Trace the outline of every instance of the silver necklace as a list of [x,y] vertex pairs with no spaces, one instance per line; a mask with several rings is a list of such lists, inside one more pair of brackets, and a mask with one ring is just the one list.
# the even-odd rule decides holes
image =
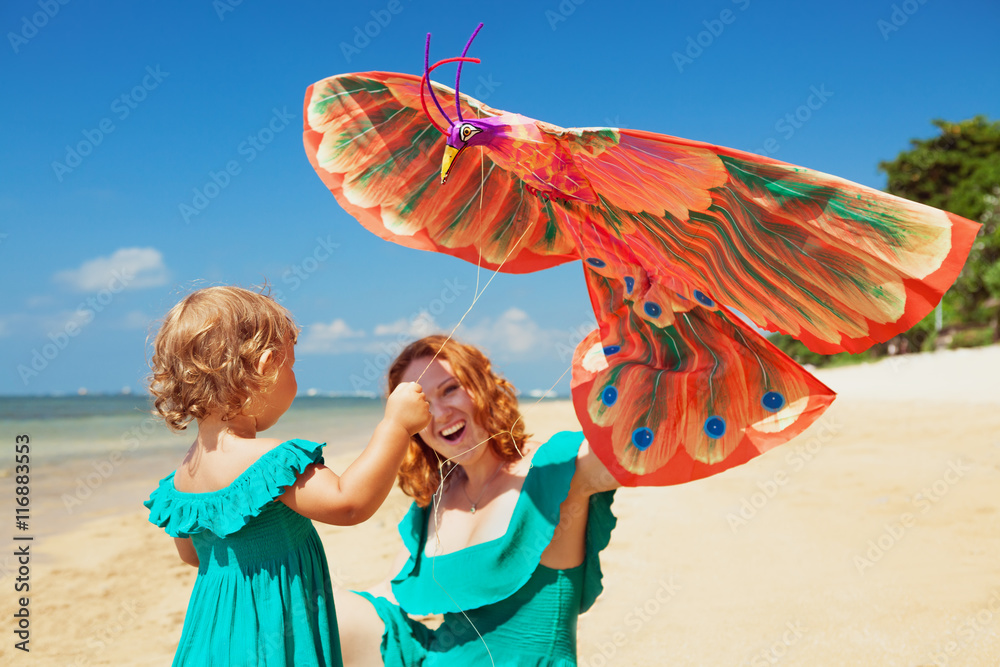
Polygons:
[[466,486],[468,479],[466,474],[466,483],[462,485],[462,491],[471,506],[470,511],[471,514],[475,514],[478,505],[484,496],[486,491],[499,474],[503,466],[504,461],[501,461],[496,470],[489,480],[484,485],[479,495],[475,501],[470,498],[466,490]]

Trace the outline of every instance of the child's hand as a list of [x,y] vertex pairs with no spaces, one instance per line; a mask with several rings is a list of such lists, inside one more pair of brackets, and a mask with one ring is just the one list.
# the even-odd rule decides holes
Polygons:
[[419,384],[412,382],[405,382],[398,385],[387,399],[385,414],[387,420],[393,421],[406,429],[411,436],[417,433],[429,424],[431,418],[429,405]]

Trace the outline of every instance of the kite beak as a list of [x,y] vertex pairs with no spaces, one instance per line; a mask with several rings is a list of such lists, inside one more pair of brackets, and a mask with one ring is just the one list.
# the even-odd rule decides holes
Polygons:
[[443,185],[446,181],[454,160],[460,150],[450,145],[446,145],[445,148],[442,162],[441,175],[441,182]]

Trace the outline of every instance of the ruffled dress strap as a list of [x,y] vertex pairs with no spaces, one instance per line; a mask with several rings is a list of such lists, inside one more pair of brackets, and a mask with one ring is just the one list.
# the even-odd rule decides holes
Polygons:
[[[409,553],[409,559],[392,581],[393,593],[403,609],[412,614],[431,614],[455,612],[483,607],[508,598],[526,584],[539,566],[542,554],[551,541],[560,518],[560,507],[568,494],[583,436],[581,432],[561,432],[539,447],[533,458],[506,533],[501,537],[451,553],[428,558],[424,552],[429,508],[420,508],[414,503],[399,525],[400,534]],[[611,508],[613,491],[592,496],[588,521],[584,575],[582,611],[590,606],[602,590],[599,553],[608,543],[615,521]]]
[[323,462],[322,449],[326,444],[297,439],[285,442],[266,452],[228,486],[213,492],[199,493],[187,493],[176,490],[174,483],[175,471],[161,480],[158,487],[144,504],[150,511],[149,520],[173,537],[185,538],[207,530],[220,537],[225,537],[238,531],[294,483],[310,464]]

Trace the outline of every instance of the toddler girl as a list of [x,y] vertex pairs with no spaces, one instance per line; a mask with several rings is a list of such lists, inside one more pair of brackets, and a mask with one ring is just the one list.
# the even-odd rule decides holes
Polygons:
[[401,384],[388,398],[384,416],[363,453],[340,477],[323,465],[322,444],[306,441],[256,438],[258,432],[271,428],[292,403],[297,387],[293,369],[297,329],[286,309],[265,295],[234,287],[213,287],[191,293],[169,312],[155,340],[150,387],[156,410],[172,430],[183,430],[192,419],[198,422],[197,436],[178,469],[162,480],[145,505],[150,509],[150,520],[173,537],[181,560],[199,568],[173,665],[342,665],[328,562],[311,520],[349,526],[368,519],[386,498],[412,436],[429,422],[429,407],[417,383]]

